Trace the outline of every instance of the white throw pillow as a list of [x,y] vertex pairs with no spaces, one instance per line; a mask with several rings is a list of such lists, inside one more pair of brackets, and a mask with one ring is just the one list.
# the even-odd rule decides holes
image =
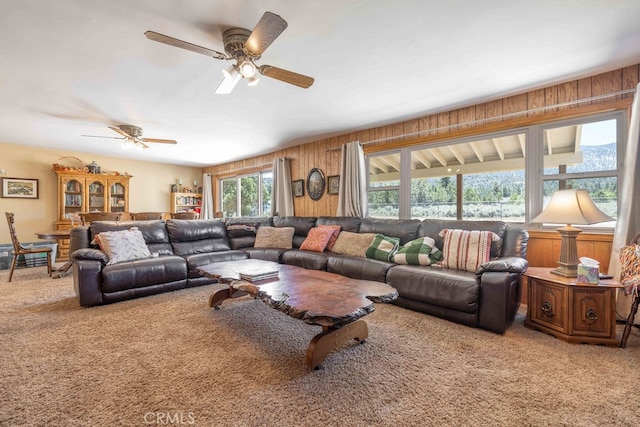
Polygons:
[[136,226],[128,230],[100,232],[95,238],[103,252],[108,256],[109,260],[106,264],[110,265],[125,261],[147,258],[152,256],[145,242],[142,234]]

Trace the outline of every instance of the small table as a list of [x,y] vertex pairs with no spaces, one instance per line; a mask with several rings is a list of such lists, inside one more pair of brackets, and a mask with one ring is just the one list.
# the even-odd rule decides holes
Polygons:
[[568,278],[551,273],[551,268],[529,267],[524,275],[528,280],[528,298],[527,315],[524,322],[525,326],[544,332],[571,343],[600,344],[610,346],[618,346],[619,342],[616,336],[616,290],[622,287],[615,279],[600,280],[600,284],[590,284],[577,282],[576,278]]
[[[48,240],[54,240],[58,241],[67,239],[70,239],[70,229],[64,230],[52,230],[39,232],[35,233],[39,239]],[[52,266],[52,278],[59,278],[69,274],[71,270],[72,264],[71,260],[67,260],[63,263],[57,267]],[[59,243],[57,248],[60,248],[60,244]],[[59,255],[59,249],[58,250]]]
[[[393,301],[399,296],[396,289],[384,283],[349,278],[336,274],[266,261],[254,259],[246,260],[218,262],[198,268],[198,273],[227,284],[229,288],[216,291],[209,297],[209,305],[218,309],[224,300],[249,294],[264,301],[268,305],[308,324],[322,326],[323,331],[312,339],[307,349],[307,365],[311,368],[317,369],[328,354],[345,342],[352,339],[363,343],[369,334],[367,324],[361,318],[374,310],[373,302],[381,303]],[[278,278],[253,283],[240,279],[240,273],[273,271],[278,270]]]

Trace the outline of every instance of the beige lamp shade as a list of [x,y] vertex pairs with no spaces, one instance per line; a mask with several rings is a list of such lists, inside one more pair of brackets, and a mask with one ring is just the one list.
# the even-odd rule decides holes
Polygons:
[[559,190],[554,193],[549,203],[542,213],[535,217],[531,222],[536,223],[548,223],[571,224],[585,225],[614,220],[600,210],[594,203],[585,189],[568,189],[566,190]]
[[561,237],[560,259],[557,268],[550,272],[567,277],[577,277],[578,256],[576,239],[581,230],[572,226],[571,224],[585,225],[614,220],[595,205],[585,189],[568,189],[566,190],[559,190],[555,192],[546,208],[530,222],[539,223],[552,223],[567,224],[567,226],[557,229]]

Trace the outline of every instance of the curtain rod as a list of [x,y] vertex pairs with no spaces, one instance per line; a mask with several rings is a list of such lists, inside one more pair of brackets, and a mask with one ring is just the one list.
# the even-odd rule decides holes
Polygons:
[[[530,113],[541,112],[550,109],[568,106],[584,102],[588,102],[621,95],[632,93],[637,90],[634,88],[602,95],[595,96],[557,104],[520,111],[483,119],[474,120],[462,123],[454,124],[426,130],[414,132],[362,142],[359,143],[363,146],[374,143],[412,136],[416,136],[422,134],[446,130],[463,126],[480,124],[500,120],[506,118],[511,118]],[[327,148],[326,151],[341,150],[342,146],[339,147]]]
[[[247,166],[240,168],[233,169],[226,171],[222,171],[215,174],[210,174],[213,175],[222,175],[237,172],[244,170],[252,169],[261,168],[274,165],[273,164],[273,162],[268,162],[270,163],[266,163],[255,165]],[[282,159],[286,160],[290,160],[293,158],[287,157],[283,157],[285,158],[279,158]]]

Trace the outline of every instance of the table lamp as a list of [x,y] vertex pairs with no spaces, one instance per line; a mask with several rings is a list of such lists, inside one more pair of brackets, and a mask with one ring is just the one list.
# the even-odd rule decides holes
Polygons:
[[566,277],[577,277],[577,271],[578,259],[576,239],[578,235],[582,230],[575,227],[571,224],[585,225],[614,220],[596,206],[585,189],[567,189],[556,191],[545,209],[530,222],[535,223],[566,223],[567,225],[557,230],[561,236],[561,244],[559,266],[550,272]]

